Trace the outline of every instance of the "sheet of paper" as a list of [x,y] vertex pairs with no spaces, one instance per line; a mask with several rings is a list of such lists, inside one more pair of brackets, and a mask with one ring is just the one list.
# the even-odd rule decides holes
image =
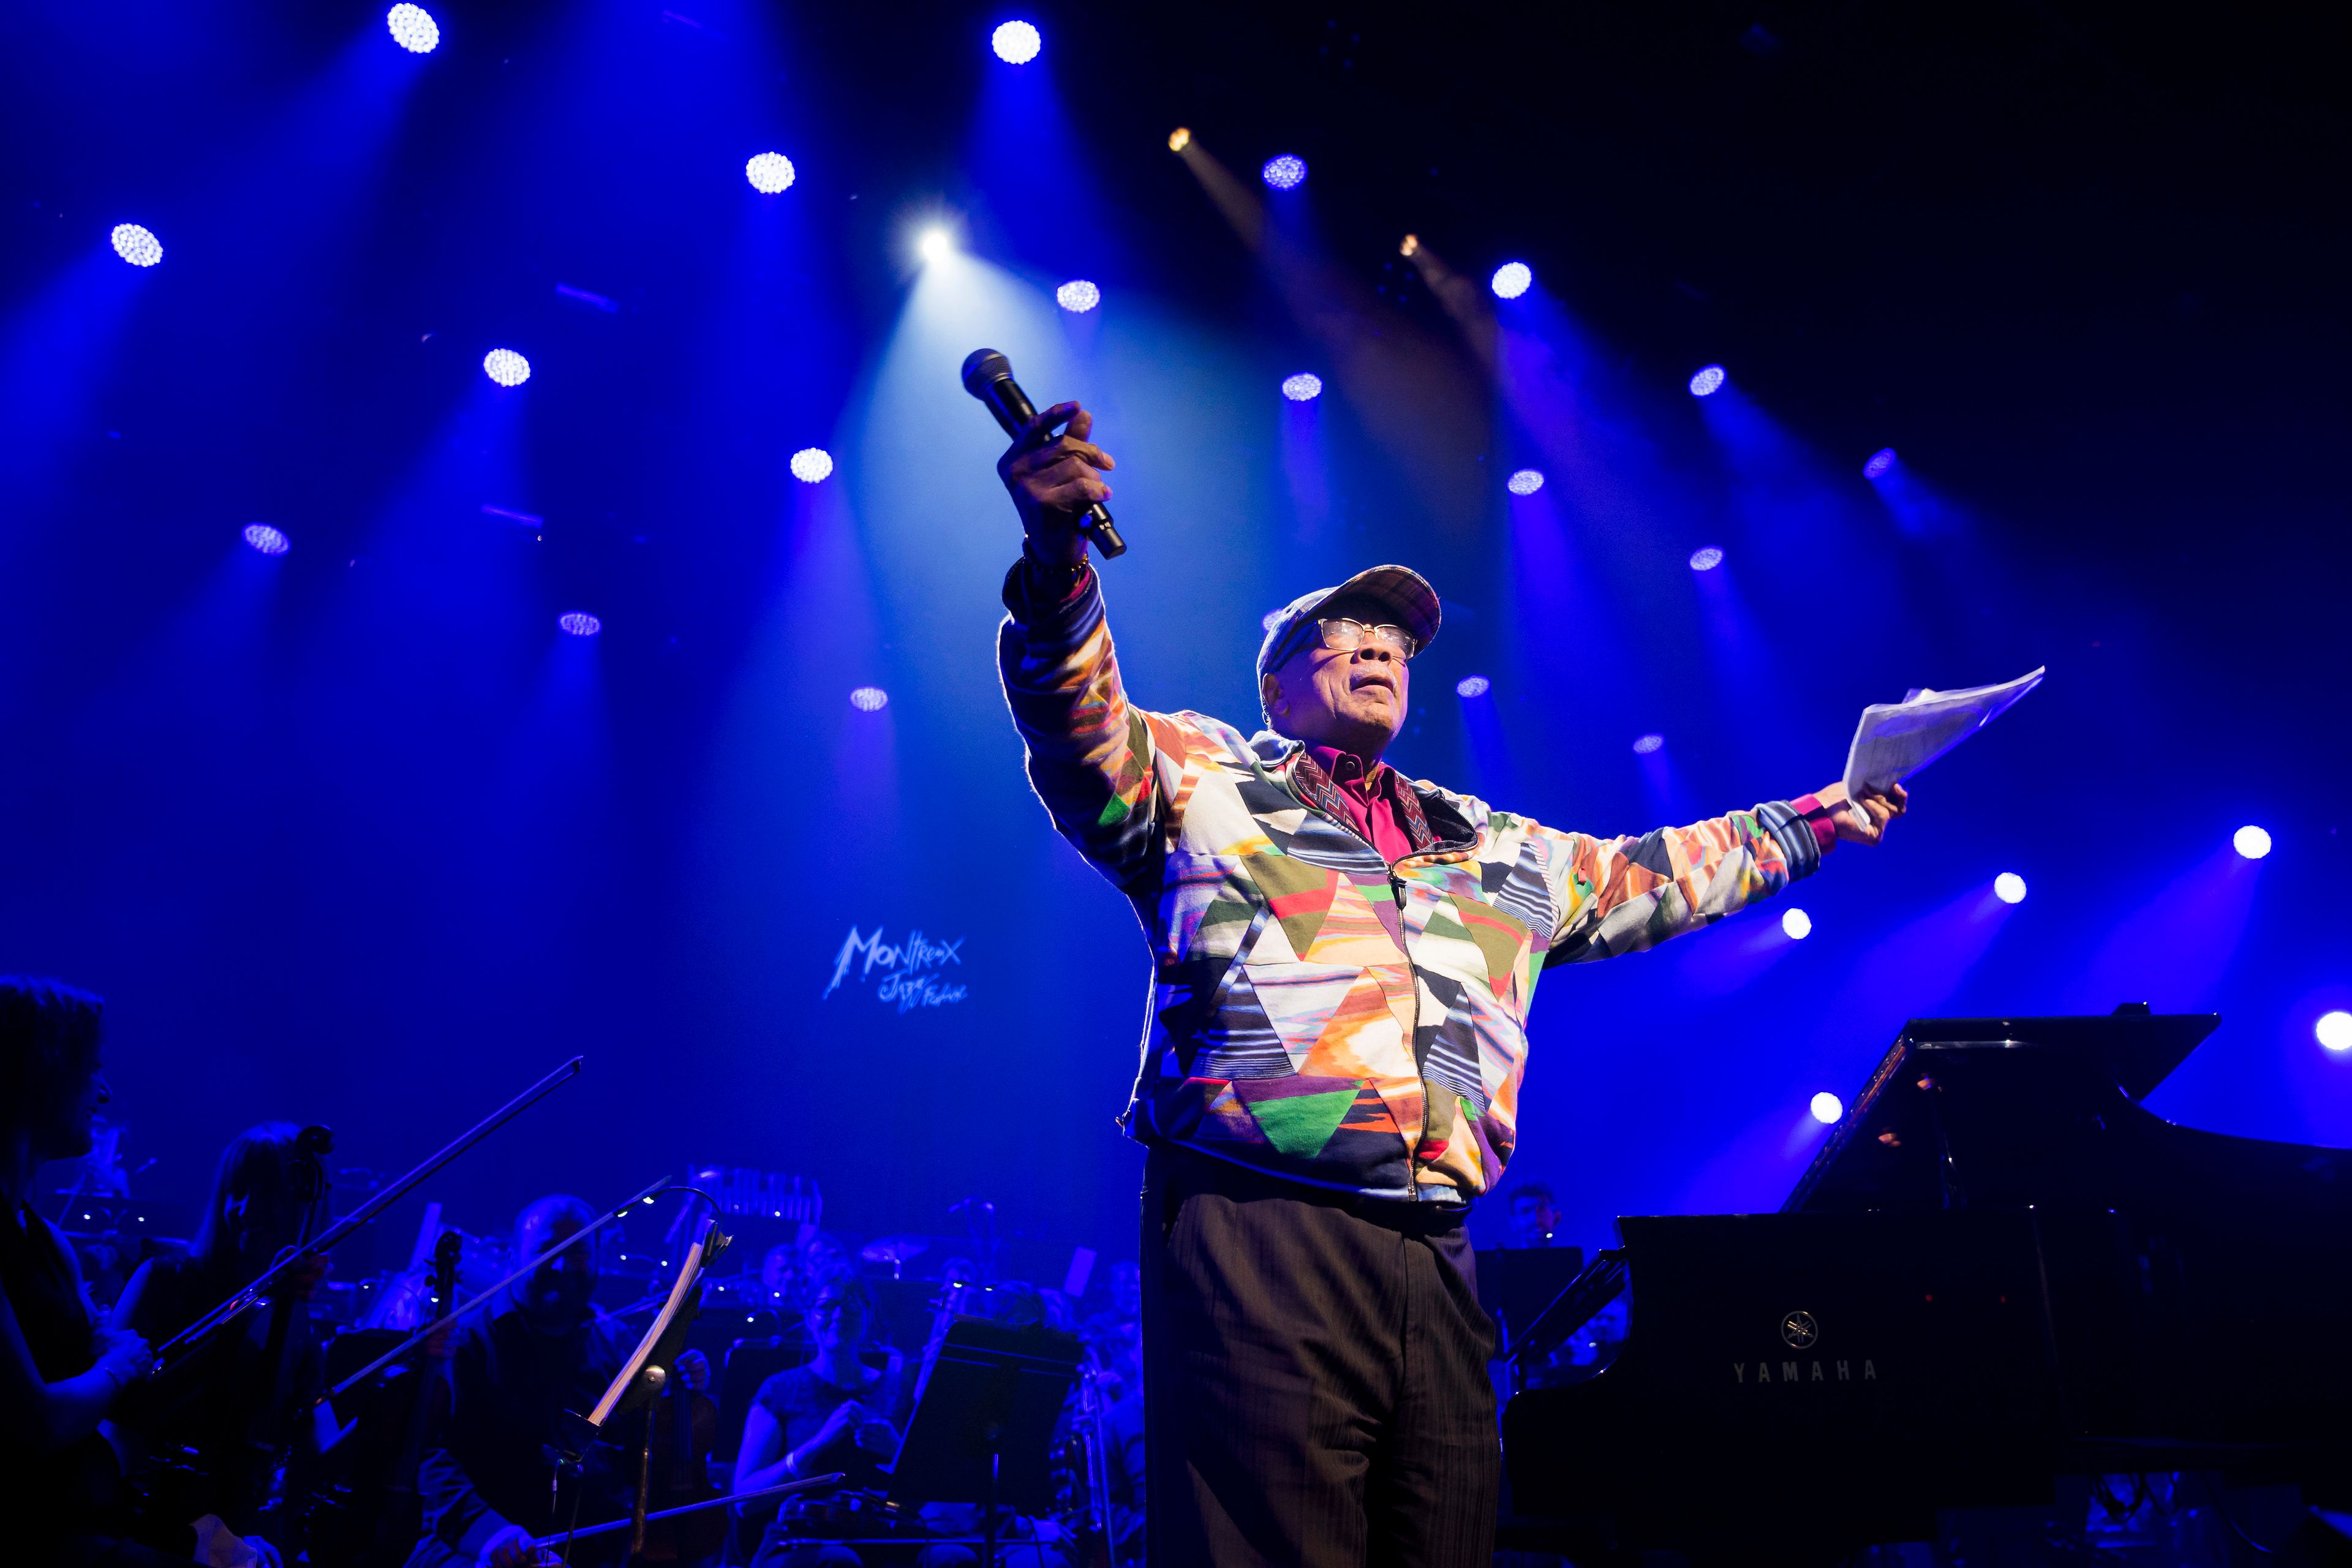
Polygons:
[[1864,710],[1849,755],[1843,782],[1849,795],[1857,796],[1866,789],[1880,790],[1923,769],[1997,717],[2042,681],[2046,666],[2003,684],[1951,691],[1916,690],[1898,703],[1871,705]]

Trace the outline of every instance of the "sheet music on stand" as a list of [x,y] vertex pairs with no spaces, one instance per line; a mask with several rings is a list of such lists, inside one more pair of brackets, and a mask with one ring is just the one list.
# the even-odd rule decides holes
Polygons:
[[1849,753],[1843,782],[1848,795],[1855,798],[1866,790],[1880,792],[1927,766],[2009,709],[2043,680],[2046,666],[2006,683],[1957,690],[1914,689],[1899,703],[1872,704],[1864,710]]

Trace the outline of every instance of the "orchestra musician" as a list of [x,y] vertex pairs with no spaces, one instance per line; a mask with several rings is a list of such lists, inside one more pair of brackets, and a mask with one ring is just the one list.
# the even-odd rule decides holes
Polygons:
[[1643,950],[1760,902],[1817,869],[1837,841],[1875,844],[1906,803],[1902,787],[1849,801],[1842,785],[1628,838],[1561,832],[1402,773],[1382,759],[1407,719],[1412,659],[1439,634],[1440,599],[1419,573],[1383,565],[1297,598],[1268,619],[1255,665],[1264,727],[1254,735],[1196,711],[1147,712],[1128,700],[1080,519],[1111,492],[1087,412],[1066,403],[1034,418],[998,462],[1026,539],[1003,584],[998,667],[1034,786],[1059,831],[1134,903],[1153,950],[1155,994],[1127,1128],[1148,1146],[1141,1263],[1151,1561],[1167,1564],[1488,1564],[1500,1475],[1488,1321],[1478,1304],[1464,1215],[1502,1178],[1515,1142],[1528,1002],[1543,970]]
[[[425,1531],[409,1560],[409,1568],[512,1568],[557,1561],[532,1543],[572,1526],[601,1522],[627,1513],[634,1479],[634,1450],[593,1444],[583,1456],[579,1475],[559,1477],[559,1455],[571,1452],[576,1438],[567,1415],[589,1412],[619,1372],[630,1347],[622,1327],[592,1305],[598,1267],[592,1239],[555,1254],[457,1330],[449,1364],[449,1406],[436,1442],[426,1449],[417,1486],[425,1505]],[[579,1198],[554,1194],[530,1205],[517,1219],[515,1241],[519,1261],[580,1234],[594,1217]],[[679,1355],[674,1372],[687,1389],[699,1392],[709,1384],[709,1363],[698,1351]]]
[[0,976],[0,1192],[8,1211],[0,1220],[0,1512],[8,1561],[56,1564],[62,1568],[153,1568],[174,1560],[132,1541],[132,1522],[117,1460],[100,1427],[152,1363],[150,1346],[133,1331],[101,1323],[88,1299],[75,1258],[62,1233],[34,1209],[37,1173],[46,1162],[79,1158],[90,1150],[95,1112],[110,1096],[100,1070],[101,1001],[93,994],[52,980]]

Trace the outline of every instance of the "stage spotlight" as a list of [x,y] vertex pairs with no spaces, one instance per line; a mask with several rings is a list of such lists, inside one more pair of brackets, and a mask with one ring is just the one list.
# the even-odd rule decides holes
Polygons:
[[1810,1104],[1810,1111],[1814,1120],[1824,1124],[1833,1125],[1842,1118],[1844,1109],[1841,1098],[1830,1091],[1821,1091],[1812,1096]]
[[1416,235],[1409,233],[1403,237],[1400,246],[1400,255],[1410,258],[1415,255],[1420,247],[1420,243]]
[[861,686],[849,692],[849,702],[856,708],[864,712],[878,711],[887,706],[889,700],[886,689],[874,686]]
[[928,262],[938,262],[948,257],[952,251],[952,239],[946,229],[937,226],[923,231],[918,242],[919,254]]
[[250,548],[262,554],[273,556],[285,554],[290,548],[290,541],[283,531],[268,524],[255,521],[246,526],[242,531],[243,540]]
[[1798,908],[1791,908],[1783,912],[1780,919],[1781,929],[1790,940],[1801,941],[1810,936],[1813,928],[1811,920],[1804,910]]
[[1286,191],[1296,187],[1307,178],[1307,167],[1304,160],[1293,154],[1280,154],[1267,161],[1260,171],[1265,184],[1275,190]]
[[1539,490],[1545,482],[1544,475],[1540,471],[1524,468],[1510,474],[1506,482],[1507,490],[1516,496],[1529,496]]
[[2260,859],[2271,852],[2273,839],[2266,830],[2257,826],[2249,825],[2242,827],[2233,834],[2231,842],[2237,853],[2247,859]]
[[2352,1013],[2335,1009],[2324,1015],[2317,1020],[2315,1030],[2315,1037],[2323,1047],[2332,1052],[2352,1051]]
[[1713,395],[1726,383],[1727,373],[1720,364],[1710,364],[1694,374],[1688,383],[1689,393],[1696,397],[1704,397]]
[[789,468],[793,477],[803,483],[816,484],[829,477],[834,472],[835,463],[829,453],[820,448],[811,447],[796,451],[790,459]]
[[1457,681],[1455,689],[1458,696],[1466,699],[1475,698],[1486,694],[1490,689],[1489,679],[1482,675],[1472,674],[1465,676]]
[[599,635],[603,628],[601,619],[591,613],[576,611],[562,614],[558,619],[560,630],[573,637],[587,637]]
[[1037,56],[1042,47],[1042,37],[1037,28],[1027,21],[1015,20],[998,25],[992,36],[992,48],[998,58],[1010,64],[1019,65],[1027,63]]
[[501,348],[490,351],[482,362],[485,374],[498,384],[507,387],[518,386],[530,378],[531,368],[526,357],[514,351]]
[[1295,402],[1307,402],[1318,397],[1323,389],[1323,384],[1319,377],[1310,373],[1299,373],[1286,378],[1280,385],[1284,397]]
[[1689,567],[1696,572],[1706,572],[1718,567],[1726,557],[1722,548],[1709,545],[1696,549],[1688,559]]
[[1526,292],[1532,283],[1532,270],[1523,262],[1513,261],[1506,264],[1496,269],[1490,280],[1491,290],[1499,298],[1508,300],[1518,298]]
[[779,194],[789,188],[796,180],[796,170],[790,160],[780,153],[769,152],[755,155],[747,161],[744,173],[750,184],[759,192],[768,195]]
[[1192,136],[1188,128],[1180,126],[1171,132],[1168,139],[1168,146],[1172,153],[1182,153],[1190,144]]
[[1056,289],[1055,298],[1061,308],[1072,313],[1084,313],[1096,308],[1101,300],[1101,290],[1093,281],[1075,279],[1062,285]]
[[1895,464],[1896,453],[1893,447],[1885,447],[1874,453],[1865,461],[1862,470],[1866,479],[1875,480],[1881,478]]
[[2016,873],[2005,872],[1998,875],[1994,883],[1995,895],[2004,903],[2014,905],[2022,902],[2028,893],[2024,879]]
[[411,53],[423,54],[434,51],[440,40],[439,29],[434,17],[418,5],[404,3],[394,5],[386,15],[386,24],[391,36],[398,46]]
[[140,225],[124,223],[114,226],[110,234],[113,250],[126,262],[142,268],[152,267],[159,263],[162,257],[161,243],[150,230]]
[[1652,732],[1640,735],[1633,743],[1633,751],[1637,754],[1645,755],[1656,752],[1664,745],[1664,738],[1662,733]]

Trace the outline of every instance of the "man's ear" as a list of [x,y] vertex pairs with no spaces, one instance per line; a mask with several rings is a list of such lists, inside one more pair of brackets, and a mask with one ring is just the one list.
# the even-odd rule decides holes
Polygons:
[[1286,711],[1286,703],[1282,697],[1279,680],[1276,673],[1268,672],[1261,676],[1261,695],[1262,704],[1270,714]]

